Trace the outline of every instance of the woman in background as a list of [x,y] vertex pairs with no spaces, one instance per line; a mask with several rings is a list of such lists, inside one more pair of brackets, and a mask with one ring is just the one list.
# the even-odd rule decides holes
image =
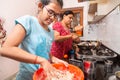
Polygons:
[[[15,20],[16,25],[14,28],[12,32],[7,38],[4,44],[3,45],[1,49],[0,47],[0,53],[2,56],[17,60],[17,61],[21,61],[20,66],[20,68],[16,78],[16,80],[32,80],[33,73],[40,67],[42,67],[46,72],[48,74],[51,76],[55,76],[56,72],[56,69],[51,65],[49,61],[56,61],[61,62],[63,61],[58,59],[51,56],[50,58],[49,53],[50,49],[52,41],[53,41],[53,33],[52,29],[47,26],[52,23],[55,17],[57,17],[57,16],[61,10],[63,5],[63,1],[61,0],[40,0],[38,4],[38,7],[39,11],[37,16],[36,17],[28,15],[26,15]],[[51,72],[53,73],[50,73]]]
[[72,48],[73,41],[76,42],[80,42],[80,38],[74,33],[72,33],[70,32],[71,24],[72,20],[73,22],[74,13],[70,10],[68,10],[64,12],[62,16],[62,20],[60,22],[56,22],[53,26],[54,34],[54,42],[52,44],[51,50],[51,54],[60,59],[63,59],[64,55],[69,53],[69,52]]

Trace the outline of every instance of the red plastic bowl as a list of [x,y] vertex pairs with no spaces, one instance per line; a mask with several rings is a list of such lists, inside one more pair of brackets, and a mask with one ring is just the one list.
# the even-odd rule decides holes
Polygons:
[[[64,64],[60,63],[58,64],[53,64],[54,67],[59,70],[67,70],[74,74],[74,79],[72,80],[84,80],[84,75],[81,69],[73,65],[69,64],[67,68]],[[35,72],[33,76],[33,80],[45,80],[46,76],[47,77],[43,69],[41,68],[39,69]]]

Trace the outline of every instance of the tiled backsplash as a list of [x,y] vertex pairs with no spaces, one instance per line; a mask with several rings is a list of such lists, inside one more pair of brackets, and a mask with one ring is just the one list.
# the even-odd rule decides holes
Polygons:
[[106,46],[110,48],[119,54],[120,54],[120,48],[119,50],[120,46],[120,31],[119,33],[120,29],[120,21],[119,23],[120,19],[120,13],[118,13],[118,9],[115,9],[115,10],[100,22],[96,24],[91,25],[85,28],[88,29],[84,32],[86,33],[84,37],[86,37],[83,39],[93,39],[94,41],[94,39],[102,41],[102,43],[106,45]]

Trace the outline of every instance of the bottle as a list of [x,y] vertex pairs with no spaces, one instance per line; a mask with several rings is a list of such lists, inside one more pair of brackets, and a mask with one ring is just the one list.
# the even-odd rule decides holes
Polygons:
[[74,50],[70,50],[70,59],[74,59],[75,57],[75,53],[74,55],[75,51]]

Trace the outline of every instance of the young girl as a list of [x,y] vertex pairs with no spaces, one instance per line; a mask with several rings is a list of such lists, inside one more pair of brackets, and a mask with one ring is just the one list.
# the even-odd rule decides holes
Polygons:
[[[47,73],[52,71],[52,72],[51,76],[55,75],[55,73],[56,69],[52,67],[52,66],[49,61],[52,60],[52,61],[65,62],[54,57],[52,57],[50,58],[49,54],[51,43],[53,39],[53,33],[52,29],[50,29],[48,25],[53,22],[54,18],[58,15],[63,5],[63,1],[61,0],[40,0],[40,1],[38,4],[39,11],[37,16],[36,17],[28,15],[21,17],[15,20],[16,26],[15,26],[13,31],[12,32],[7,38],[5,42],[0,50],[0,54],[5,57],[8,57],[16,60],[21,61],[20,66],[20,68],[16,78],[16,80],[32,80],[33,73],[40,67],[42,67],[46,72]],[[50,76],[50,73],[49,74]]]

